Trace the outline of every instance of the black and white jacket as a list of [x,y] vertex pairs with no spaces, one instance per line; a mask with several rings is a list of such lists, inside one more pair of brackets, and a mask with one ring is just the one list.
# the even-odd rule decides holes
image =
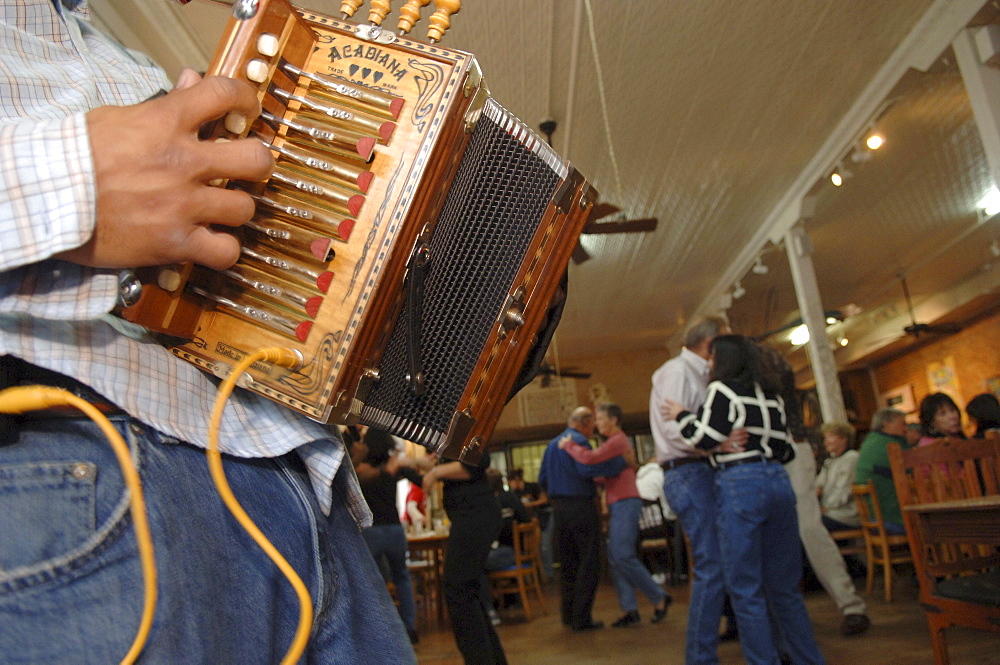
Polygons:
[[795,455],[786,429],[784,403],[780,396],[764,392],[758,384],[748,386],[732,382],[713,381],[708,386],[705,402],[696,413],[684,411],[677,416],[682,436],[687,444],[705,450],[711,450],[722,444],[734,429],[743,428],[748,431],[748,439],[744,452],[714,455],[715,462],[726,462],[757,455],[785,462]]

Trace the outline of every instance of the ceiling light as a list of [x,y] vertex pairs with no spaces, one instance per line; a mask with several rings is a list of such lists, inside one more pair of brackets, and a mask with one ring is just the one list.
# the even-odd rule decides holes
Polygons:
[[746,291],[744,287],[742,287],[741,282],[737,281],[735,285],[731,296],[735,299],[739,299],[745,295]]
[[844,347],[848,345],[849,341],[846,337],[841,337],[838,342],[841,347]]
[[871,150],[877,150],[884,144],[885,140],[881,134],[874,132],[868,136],[865,142],[866,146]]
[[1000,239],[994,239],[990,246],[990,250],[994,257],[1000,258]]
[[831,174],[830,178],[833,185],[838,187],[842,185],[844,181],[852,177],[853,173],[843,167],[843,165],[838,165]]
[[758,256],[754,264],[751,269],[754,274],[762,275],[767,274],[769,270],[768,266],[764,265],[762,261],[761,257]]
[[1000,191],[994,186],[989,191],[979,202],[977,205],[987,216],[991,216],[1000,212]]
[[795,346],[800,346],[807,343],[810,338],[808,327],[803,323],[792,330],[790,337],[790,342]]

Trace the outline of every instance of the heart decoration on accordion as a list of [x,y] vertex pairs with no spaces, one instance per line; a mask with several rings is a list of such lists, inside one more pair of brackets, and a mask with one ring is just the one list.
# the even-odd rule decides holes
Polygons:
[[374,74],[370,68],[362,68],[356,64],[349,67],[350,74],[352,77],[357,75],[358,71],[361,70],[362,80],[366,79],[371,75],[375,83],[378,83],[384,75],[382,72],[374,72]]

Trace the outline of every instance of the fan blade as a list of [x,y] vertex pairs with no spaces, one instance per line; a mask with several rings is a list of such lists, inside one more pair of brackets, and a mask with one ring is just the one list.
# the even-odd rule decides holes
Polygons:
[[571,257],[574,263],[578,265],[583,263],[591,258],[591,256],[579,241],[574,248]]
[[591,211],[588,217],[588,223],[602,218],[620,211],[618,207],[612,204],[602,202],[596,204]]
[[645,218],[643,219],[637,219],[607,222],[600,222],[588,221],[585,225],[582,231],[583,234],[607,234],[620,233],[649,232],[655,230],[658,224],[658,219],[654,218]]

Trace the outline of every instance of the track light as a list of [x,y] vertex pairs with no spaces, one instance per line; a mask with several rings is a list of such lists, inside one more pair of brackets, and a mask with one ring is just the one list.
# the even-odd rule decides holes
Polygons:
[[1000,239],[994,239],[990,246],[990,251],[994,257],[1000,258]]
[[751,269],[753,273],[761,275],[767,274],[769,270],[768,266],[762,263],[762,259],[759,255]]
[[865,144],[870,150],[878,150],[885,142],[884,136],[877,132],[871,132],[866,139]]
[[741,282],[737,281],[732,292],[733,299],[740,299],[745,295],[746,291],[744,287],[742,287]]
[[853,173],[845,168],[841,165],[838,165],[831,174],[830,178],[833,185],[838,187],[842,185],[844,181],[854,176]]

